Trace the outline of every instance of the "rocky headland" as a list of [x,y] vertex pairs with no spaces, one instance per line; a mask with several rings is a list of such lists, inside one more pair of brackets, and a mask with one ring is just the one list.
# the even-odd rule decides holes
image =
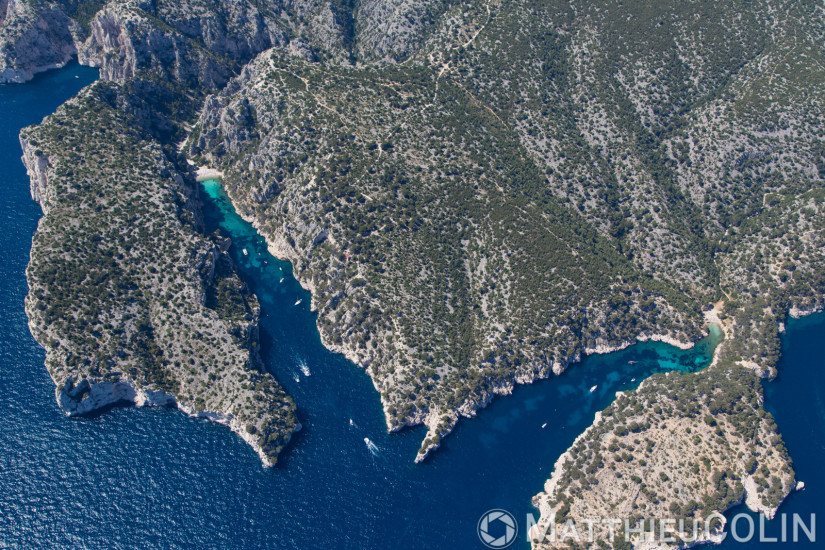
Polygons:
[[[32,334],[47,351],[46,366],[56,385],[57,402],[70,415],[85,415],[114,404],[129,402],[139,405],[176,406],[188,414],[226,424],[249,442],[267,464],[274,464],[281,449],[300,426],[294,404],[259,362],[257,326],[260,306],[237,275],[226,251],[228,239],[198,234],[197,192],[190,174],[180,171],[179,159],[170,159],[161,148],[142,142],[136,121],[114,109],[118,90],[100,82],[69,101],[37,127],[24,129],[20,138],[32,183],[32,195],[45,212],[34,238],[27,276],[30,289],[25,305]],[[95,132],[88,132],[90,119]]]

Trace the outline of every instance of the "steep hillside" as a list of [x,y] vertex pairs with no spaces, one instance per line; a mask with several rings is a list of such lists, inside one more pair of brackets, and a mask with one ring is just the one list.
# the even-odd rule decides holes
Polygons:
[[226,91],[207,101],[190,142],[193,155],[226,171],[229,193],[241,213],[252,219],[281,256],[294,261],[298,278],[311,288],[324,342],[367,368],[382,396],[389,428],[425,421],[432,430],[419,458],[453,427],[460,412],[470,414],[494,393],[508,392],[516,380],[524,382],[562,370],[586,350],[664,334],[686,343],[700,336],[701,310],[670,285],[645,276],[619,249],[616,242],[587,223],[579,213],[560,205],[544,185],[546,179],[528,157],[515,132],[467,96],[459,83],[418,66],[377,70],[328,70],[272,52],[258,57]]
[[[735,362],[769,372],[774,362],[777,321],[795,304],[820,305],[824,281],[815,228],[822,180],[819,171],[821,103],[795,81],[815,82],[818,69],[776,66],[777,99],[768,111],[755,102],[765,78],[756,70],[791,47],[818,57],[815,26],[821,15],[814,7],[765,2],[740,5],[611,3],[479,2],[447,10],[418,54],[400,65],[381,68],[335,67],[288,57],[277,51],[264,53],[222,92],[208,99],[189,141],[190,154],[225,171],[230,195],[240,210],[264,232],[278,254],[295,262],[299,278],[312,289],[324,342],[367,368],[382,396],[389,428],[424,422],[431,428],[419,459],[451,429],[460,414],[471,414],[494,394],[564,368],[584,352],[622,345],[637,338],[668,337],[686,343],[698,338],[711,303],[726,296],[728,315],[742,317],[724,350]],[[786,235],[754,258],[768,235]]]

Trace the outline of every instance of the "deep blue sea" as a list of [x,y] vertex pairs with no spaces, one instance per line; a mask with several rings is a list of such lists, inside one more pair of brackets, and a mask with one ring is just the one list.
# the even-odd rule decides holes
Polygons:
[[[276,468],[264,469],[255,453],[227,428],[186,417],[177,410],[117,408],[92,418],[67,419],[57,407],[52,383],[43,366],[44,353],[29,335],[22,303],[27,290],[24,272],[40,209],[31,199],[16,137],[21,127],[38,121],[96,77],[96,71],[74,65],[19,86],[0,86],[0,164],[3,170],[0,209],[3,261],[0,265],[0,343],[0,548],[107,548],[481,549],[475,528],[482,513],[497,507],[514,513],[522,532],[512,548],[529,549],[523,531],[532,495],[540,491],[557,458],[619,391],[634,387],[651,372],[669,369],[695,370],[706,364],[714,344],[711,337],[687,353],[663,344],[638,344],[622,352],[589,358],[563,375],[515,390],[512,396],[497,399],[475,419],[464,420],[429,461],[416,466],[412,461],[425,432],[421,427],[387,435],[378,397],[365,372],[321,346],[306,292],[293,279],[289,265],[268,255],[263,240],[233,212],[217,182],[204,182],[208,228],[223,227],[234,239],[231,251],[245,279],[262,301],[261,327],[263,360],[297,402],[304,429],[296,435]],[[822,463],[825,453],[825,316],[789,323],[780,378],[767,384],[767,405],[776,416],[807,490],[793,495],[782,511],[825,514]],[[364,444],[367,437],[377,445],[373,453]]]

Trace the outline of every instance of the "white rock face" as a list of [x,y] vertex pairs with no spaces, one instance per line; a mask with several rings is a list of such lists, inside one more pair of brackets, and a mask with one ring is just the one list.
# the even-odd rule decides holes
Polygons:
[[84,416],[113,405],[130,404],[140,407],[151,406],[177,408],[191,417],[210,421],[228,427],[250,445],[259,456],[264,466],[271,467],[274,463],[261,447],[258,439],[248,432],[245,425],[240,422],[232,415],[224,412],[204,411],[195,411],[192,407],[178,402],[174,396],[162,391],[146,390],[138,387],[130,380],[91,382],[87,379],[77,380],[73,378],[56,388],[56,396],[58,404],[68,416]]
[[777,511],[776,507],[772,508],[765,505],[759,497],[759,494],[757,486],[753,476],[749,476],[744,480],[745,496],[745,504],[751,511],[764,514],[769,519],[773,519]]
[[26,139],[21,139],[21,147],[23,151],[23,155],[22,159],[30,179],[30,190],[32,199],[40,204],[44,214],[48,212],[48,204],[47,195],[49,188],[47,181],[46,170],[49,163],[48,157],[34,147]]
[[161,391],[141,390],[130,380],[91,382],[87,379],[77,380],[71,377],[61,386],[57,386],[56,393],[57,401],[61,408],[70,416],[80,416],[89,414],[97,410],[120,403],[129,403],[139,406],[176,406],[177,402],[173,396]]

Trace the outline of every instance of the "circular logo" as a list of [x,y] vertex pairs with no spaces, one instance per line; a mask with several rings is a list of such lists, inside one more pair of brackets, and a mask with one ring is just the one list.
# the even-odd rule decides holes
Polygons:
[[504,510],[497,509],[486,512],[479,521],[477,529],[478,535],[483,544],[489,548],[496,549],[505,548],[509,546],[515,541],[518,531],[517,523],[513,515]]

